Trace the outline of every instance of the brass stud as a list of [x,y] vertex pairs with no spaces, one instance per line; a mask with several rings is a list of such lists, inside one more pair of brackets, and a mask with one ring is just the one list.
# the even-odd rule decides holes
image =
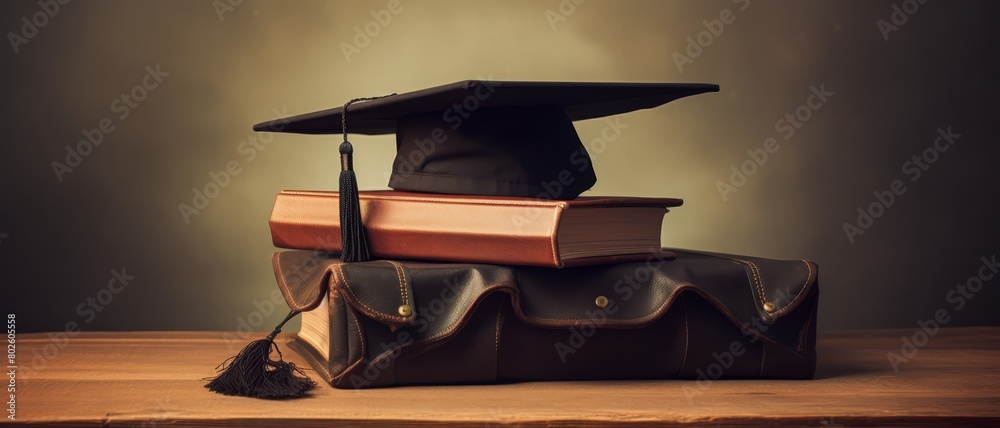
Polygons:
[[598,307],[603,308],[607,307],[609,303],[609,302],[608,298],[602,295],[600,296],[599,296],[595,299],[595,303]]
[[400,305],[398,309],[398,313],[403,317],[408,317],[412,315],[412,311],[410,306],[408,305]]
[[764,310],[768,312],[773,312],[776,308],[774,304],[770,302],[765,302],[763,305]]

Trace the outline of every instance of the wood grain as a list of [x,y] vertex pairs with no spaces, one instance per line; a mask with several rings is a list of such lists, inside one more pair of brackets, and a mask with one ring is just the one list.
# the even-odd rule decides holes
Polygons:
[[[939,425],[1000,426],[1000,327],[944,329],[895,374],[885,354],[899,351],[902,336],[913,332],[905,330],[860,331],[820,334],[819,365],[816,381],[713,381],[703,385],[692,381],[594,382],[546,382],[483,386],[409,387],[354,391],[337,390],[324,383],[306,399],[271,401],[216,395],[203,388],[202,378],[212,375],[214,366],[238,350],[229,348],[222,332],[135,332],[79,334],[41,368],[30,360],[51,343],[45,334],[19,335],[18,424],[113,426],[294,426],[419,425],[448,423],[461,426],[534,425],[560,426],[621,424],[648,425],[776,426]],[[286,350],[285,358],[306,366],[296,354]]]

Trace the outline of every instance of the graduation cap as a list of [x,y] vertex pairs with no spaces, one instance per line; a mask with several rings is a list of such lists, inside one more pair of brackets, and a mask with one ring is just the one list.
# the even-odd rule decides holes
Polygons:
[[[717,84],[510,82],[470,80],[408,93],[350,100],[341,107],[256,124],[253,130],[308,134],[343,134],[339,191],[343,262],[362,262],[370,259],[361,218],[356,177],[353,170],[353,148],[346,135],[350,133],[373,135],[395,134],[397,152],[388,186],[396,190],[452,194],[492,195],[573,199],[597,183],[590,158],[574,128],[573,121],[600,118],[655,107],[686,96],[719,91]],[[293,310],[266,338],[249,343],[240,353],[216,367],[219,372],[205,387],[222,394],[269,398],[301,396],[317,385],[297,367],[280,359],[271,359],[271,350],[278,350],[273,340],[285,323],[298,313]],[[545,185],[557,182],[558,195],[548,191]]]
[[[495,195],[572,200],[597,183],[592,162],[572,122],[609,116],[656,107],[686,96],[718,91],[719,86],[711,84],[544,82],[508,82],[471,80],[350,104],[347,116],[341,107],[260,123],[253,130],[307,134],[341,134],[346,132],[370,135],[395,134],[397,151],[388,185],[394,190],[454,194]],[[543,185],[558,182],[556,195]]]

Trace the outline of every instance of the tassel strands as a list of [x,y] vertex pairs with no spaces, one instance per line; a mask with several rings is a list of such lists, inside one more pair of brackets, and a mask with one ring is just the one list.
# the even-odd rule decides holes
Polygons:
[[[212,391],[220,394],[270,399],[302,396],[317,386],[316,382],[307,377],[304,372],[293,363],[285,362],[274,340],[285,323],[299,313],[293,310],[285,318],[266,338],[251,342],[236,355],[228,359],[215,368],[219,373],[204,386]],[[278,360],[270,359],[272,350],[277,352]]]
[[342,235],[342,245],[341,260],[345,262],[362,262],[370,260],[370,254],[368,249],[367,240],[361,216],[357,181],[352,162],[353,147],[346,139],[340,146],[342,169],[339,179],[340,222]]

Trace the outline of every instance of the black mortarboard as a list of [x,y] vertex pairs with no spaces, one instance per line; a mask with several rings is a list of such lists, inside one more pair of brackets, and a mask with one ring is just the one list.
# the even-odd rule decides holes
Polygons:
[[[636,110],[652,108],[686,96],[719,90],[715,84],[527,82],[509,82],[472,80],[350,104],[345,120],[342,107],[255,124],[253,130],[309,134],[337,134],[346,132],[371,135],[396,134],[397,153],[388,186],[396,190],[438,193],[538,197],[557,199],[573,199],[596,183],[596,177],[588,154],[571,122],[615,115]],[[559,186],[543,186],[558,181]]]

